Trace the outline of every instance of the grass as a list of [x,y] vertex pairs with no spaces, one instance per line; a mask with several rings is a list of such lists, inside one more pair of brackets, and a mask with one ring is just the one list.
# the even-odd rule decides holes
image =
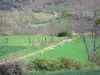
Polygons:
[[12,53],[18,51],[26,49],[26,47],[24,46],[0,46],[0,56],[2,56],[6,54]]
[[[40,36],[36,35],[38,36],[0,36],[0,44],[1,42],[0,46],[31,46],[33,45],[31,44],[29,44],[29,39],[30,37],[31,43],[33,42],[32,41],[38,41],[38,39],[39,37],[41,42],[43,38],[47,38],[47,41],[50,40],[50,36]],[[6,45],[6,38],[8,38],[8,43]]]
[[100,75],[100,69],[87,69],[89,70],[85,69],[87,70],[64,70],[52,72],[45,72],[41,71],[43,72],[39,71],[33,71],[28,73],[27,75]]
[[[42,40],[45,38],[47,38],[47,41],[50,41],[51,39],[51,37],[49,36],[45,36],[39,35],[41,36],[38,35],[36,36],[0,36],[0,59],[7,58],[10,56],[13,56],[11,57],[16,56],[14,57],[19,56],[24,56],[32,53],[42,49],[47,46],[51,44],[48,43],[46,45],[42,45]],[[32,40],[34,42],[38,42],[38,38],[39,38],[40,44],[41,45],[35,46],[32,45]],[[57,41],[59,41],[60,37],[59,39],[56,37],[53,38]],[[8,38],[8,43],[6,43],[6,38]],[[29,45],[29,37],[31,41]]]
[[42,13],[35,13],[35,16],[41,17],[42,16],[52,17],[52,14],[44,13],[40,12]]
[[36,26],[37,28],[43,26],[48,26],[50,24],[48,23],[45,23],[41,24],[37,24]]
[[[30,37],[31,41],[37,41],[38,39],[38,37],[40,37],[40,41],[41,43],[42,39],[46,37],[48,41],[49,39],[50,41],[50,36],[44,36],[40,35],[42,36],[36,35],[38,36],[0,36],[0,42],[1,42],[0,47],[0,58],[7,57],[10,55],[15,55],[24,56],[30,54],[34,52],[42,49],[46,47],[48,45],[42,45],[34,47],[33,48],[32,44],[29,44],[29,39]],[[62,57],[66,57],[82,62],[88,62],[87,57],[86,50],[85,52],[85,47],[82,41],[83,40],[78,37],[76,37],[70,42],[68,42],[62,45],[57,46],[56,48],[52,49],[49,50],[44,52],[45,53],[39,53],[35,55],[25,58],[24,61],[30,61],[35,59],[33,58],[42,57],[49,57],[53,58]],[[88,46],[90,49],[91,52],[92,43],[90,38],[88,38]],[[8,39],[8,44],[4,43],[3,45],[1,41],[3,41],[4,39],[4,42],[7,37]],[[56,36],[55,39],[56,40],[58,40],[59,42],[60,38],[59,40]],[[53,44],[55,43],[51,43],[51,45]]]
[[[66,57],[82,62],[88,62],[87,53],[86,55],[85,47],[82,41],[82,39],[78,38],[76,39],[74,41],[74,39],[70,42],[65,43],[64,45],[58,46],[55,48],[51,50],[51,49],[43,53],[38,53],[37,55],[33,56],[31,56],[25,59],[25,60],[29,61],[35,59],[33,58],[42,57],[48,57],[52,58],[61,57]],[[88,46],[91,52],[92,47],[91,49],[92,45],[92,43],[90,38],[88,38],[87,42],[88,40]]]
[[43,21],[41,20],[46,21],[47,21],[52,18],[53,18],[53,15],[51,14],[45,13],[39,12],[41,13],[35,13],[35,17],[40,20]]

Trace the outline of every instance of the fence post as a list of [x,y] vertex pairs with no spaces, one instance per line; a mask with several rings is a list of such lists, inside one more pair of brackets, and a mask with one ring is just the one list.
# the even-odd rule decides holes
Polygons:
[[6,38],[6,44],[8,44],[8,38]]
[[40,42],[40,38],[38,36],[38,42]]
[[51,42],[55,41],[54,40],[53,36],[54,37],[51,33]]
[[31,43],[31,39],[29,37],[29,45]]
[[45,38],[45,43],[47,40],[45,36]]
[[44,41],[42,37],[42,45],[44,45]]

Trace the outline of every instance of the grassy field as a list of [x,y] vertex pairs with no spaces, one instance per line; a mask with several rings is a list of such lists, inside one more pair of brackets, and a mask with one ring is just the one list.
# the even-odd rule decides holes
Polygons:
[[[74,39],[70,42],[66,42],[65,44],[55,47],[57,48],[51,49],[43,53],[38,53],[37,55],[33,56],[31,56],[25,59],[25,60],[29,61],[34,59],[32,58],[43,57],[49,57],[53,58],[62,57],[68,57],[75,60],[82,62],[88,62],[87,55],[85,49],[84,42],[83,44],[82,39],[78,38],[76,39]],[[91,49],[92,44],[91,39],[86,40],[88,41],[88,46],[91,52],[92,47]]]
[[48,23],[45,23],[41,24],[37,24],[36,26],[37,28],[43,26],[48,26],[50,24]]
[[[0,57],[4,56],[3,57],[3,58],[6,57],[8,57],[10,55],[24,56],[30,54],[39,50],[41,50],[46,47],[50,45],[54,45],[52,44],[56,45],[53,43],[52,43],[48,45],[42,45],[36,46],[32,46],[32,41],[38,42],[36,41],[38,41],[38,37],[41,44],[43,42],[41,41],[45,38],[47,38],[47,41],[49,41],[51,37],[49,36],[0,36]],[[87,59],[87,57],[84,44],[83,45],[82,39],[78,38],[80,37],[75,38],[77,37],[73,38],[72,37],[72,41],[64,43],[63,45],[59,45],[54,48],[50,49],[49,49],[46,51],[42,53],[41,52],[36,54],[37,55],[32,55],[28,57],[25,58],[24,61],[30,61],[35,59],[33,58],[42,57],[49,57],[53,58],[62,57],[67,57],[81,62],[85,62],[89,61]],[[88,45],[91,51],[92,42],[90,38],[88,38]],[[55,37],[55,40],[58,41],[62,39],[63,38],[59,38]],[[6,38],[8,38],[8,42],[6,45]],[[29,37],[31,41],[29,45]]]
[[[16,57],[17,56],[22,56],[33,53],[34,52],[42,49],[49,45],[55,43],[53,42],[54,43],[50,43],[48,42],[52,39],[51,38],[50,36],[44,36],[40,35],[42,36],[36,35],[38,36],[0,36],[0,59],[3,58],[10,56],[14,56],[13,55]],[[55,42],[61,40],[60,39],[60,38],[54,37]],[[46,38],[47,43],[45,44],[43,44],[42,40],[45,39]],[[39,44],[37,46],[33,46],[33,43]],[[30,37],[30,41],[29,43],[29,39]]]
[[40,20],[48,21],[49,19],[53,18],[53,15],[52,14],[44,13],[40,12],[42,13],[35,13],[35,17]]
[[[33,53],[43,49],[49,46],[54,45],[55,45],[57,46],[56,47],[51,49],[51,48],[43,52],[40,52],[34,55],[33,55],[23,58],[23,61],[27,62],[26,63],[35,59],[35,58],[44,57],[48,58],[52,58],[67,57],[77,61],[79,61],[83,63],[88,63],[87,57],[84,45],[81,38],[79,37],[75,37],[71,38],[70,37],[71,41],[58,45],[56,45],[58,43],[65,39],[66,39],[67,41],[68,37],[67,39],[65,38],[67,37],[63,38],[54,37],[55,42],[45,45],[36,46],[32,46],[32,41],[38,41],[38,37],[40,42],[41,43],[44,38],[47,38],[47,41],[50,41],[51,37],[50,36],[46,36],[38,35],[36,36],[0,36],[0,61],[4,60],[2,59],[7,59],[12,60],[13,57],[14,59],[18,56],[21,57],[26,56]],[[30,72],[29,71],[27,75],[99,75],[100,73],[98,69],[92,70],[94,69],[89,69],[91,70],[63,70],[52,72],[34,71]],[[88,38],[87,41],[89,42],[87,42],[91,52],[92,41],[91,38]],[[6,43],[6,38],[8,38],[8,43]],[[29,45],[29,37],[31,41]]]
[[30,72],[26,75],[100,75],[100,69],[89,69],[87,70],[65,70],[53,72],[44,72],[36,71]]
[[[0,44],[1,42],[0,46],[32,46],[32,44],[30,44],[29,43],[29,37],[31,42],[32,43],[32,41],[38,41],[38,37],[41,42],[43,38],[47,38],[47,41],[50,40],[50,36],[0,36]],[[6,45],[6,38],[8,38],[8,43]],[[3,44],[3,42],[4,42],[4,43]]]

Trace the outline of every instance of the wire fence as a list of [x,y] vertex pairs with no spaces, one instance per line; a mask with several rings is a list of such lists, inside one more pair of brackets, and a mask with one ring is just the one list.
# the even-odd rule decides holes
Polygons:
[[49,38],[43,37],[45,38],[38,38],[34,40],[31,38],[30,38],[19,40],[20,38],[18,40],[14,39],[16,40],[13,39],[13,40],[10,39],[9,41],[9,38],[4,38],[0,39],[0,46],[11,45],[15,45],[13,44],[17,45],[19,44],[22,45],[26,45],[24,44],[31,45],[40,44],[38,43],[43,44],[44,44],[48,42],[52,42],[57,40],[53,40],[55,39],[53,37]]

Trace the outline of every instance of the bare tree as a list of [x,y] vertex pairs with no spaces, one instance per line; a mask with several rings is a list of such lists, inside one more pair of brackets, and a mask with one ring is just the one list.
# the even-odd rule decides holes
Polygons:
[[97,44],[98,38],[100,37],[99,33],[100,35],[100,24],[97,23],[98,17],[98,15],[99,17],[98,12],[100,12],[99,5],[100,7],[100,1],[98,0],[96,0],[94,5],[93,9],[92,13],[93,11],[93,17],[92,21],[93,27],[91,31],[92,36],[91,36],[93,41],[93,45],[92,54],[91,55],[92,59],[95,59],[96,57],[96,52],[97,50],[100,46],[100,44]]
[[[82,10],[84,9],[84,5],[84,3],[83,5],[81,1],[83,0],[78,0],[79,4],[80,7],[79,12],[77,15],[73,16],[72,15],[71,22],[75,24],[76,22],[76,27],[72,26],[71,25],[72,30],[76,31],[77,32],[78,32],[82,39],[86,49],[85,48],[88,58],[89,61],[95,61],[96,57],[96,53],[98,49],[99,47],[100,49],[100,44],[96,43],[98,42],[98,39],[100,35],[99,36],[100,32],[100,26],[99,28],[100,25],[97,23],[96,22],[98,18],[98,12],[100,11],[99,8],[100,3],[99,5],[99,0],[95,0],[94,3],[94,5],[90,5],[91,9],[92,7],[91,11],[92,15],[87,16],[89,15],[83,14],[86,12]],[[91,43],[92,41],[91,51],[90,48],[88,44],[88,40],[87,40],[88,38],[87,34],[89,31],[90,35],[90,36],[92,40]],[[90,27],[87,27],[88,25]],[[92,17],[88,17],[90,16]],[[90,18],[90,20],[88,19]],[[85,26],[86,24],[87,26]]]

